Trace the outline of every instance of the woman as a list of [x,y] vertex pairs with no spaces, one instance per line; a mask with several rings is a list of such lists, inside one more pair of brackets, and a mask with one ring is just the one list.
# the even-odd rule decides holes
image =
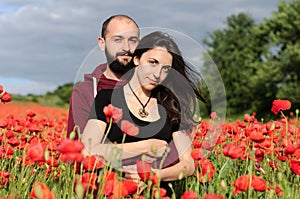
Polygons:
[[[146,155],[149,161],[162,157],[167,148],[168,144],[175,146],[171,151],[168,159],[161,168],[156,164],[156,175],[164,182],[177,180],[183,176],[189,176],[193,174],[194,170],[194,162],[190,155],[191,149],[190,131],[196,123],[193,119],[193,111],[192,106],[196,106],[196,98],[203,100],[196,86],[190,77],[188,72],[194,72],[186,65],[176,44],[168,34],[160,32],[153,32],[144,37],[140,42],[133,55],[132,64],[136,65],[128,83],[124,86],[111,90],[101,90],[95,98],[95,107],[91,111],[91,116],[82,135],[82,141],[85,146],[84,155],[102,155],[104,159],[114,161],[110,159],[116,147],[122,149],[119,158],[125,160]],[[112,124],[111,128],[107,135],[107,139],[112,143],[103,143],[102,140],[107,132],[109,124],[104,113],[103,108],[110,104],[123,110],[123,120],[128,120],[139,128],[139,134],[136,136],[130,136],[126,135],[125,142],[119,122]],[[137,172],[127,172],[126,176],[134,179],[138,178]],[[130,161],[126,164],[133,164]],[[173,158],[175,153],[176,159]]]

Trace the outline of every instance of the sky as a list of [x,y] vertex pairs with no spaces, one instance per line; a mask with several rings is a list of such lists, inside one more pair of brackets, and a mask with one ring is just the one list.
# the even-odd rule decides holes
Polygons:
[[97,49],[97,40],[102,22],[110,16],[116,14],[125,14],[135,19],[141,28],[156,27],[169,29],[180,32],[201,45],[203,39],[209,37],[209,33],[225,27],[226,17],[243,12],[248,14],[258,22],[271,17],[273,11],[277,10],[278,0],[171,0],[138,0],[114,0],[110,1],[86,0],[0,0],[0,84],[10,93],[23,95],[32,94],[44,94],[52,91],[62,84],[77,81],[79,72],[86,58]]

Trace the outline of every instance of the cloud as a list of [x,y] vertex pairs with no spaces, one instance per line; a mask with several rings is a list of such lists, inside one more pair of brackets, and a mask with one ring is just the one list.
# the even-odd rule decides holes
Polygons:
[[[19,78],[27,82],[34,82],[42,85],[39,92],[47,92],[47,89],[52,89],[54,85],[58,86],[68,82],[73,82],[76,76],[77,71],[84,59],[88,54],[97,44],[97,40],[100,26],[105,19],[111,15],[120,13],[129,15],[136,20],[140,27],[156,27],[169,28],[183,33],[200,43],[204,37],[207,37],[207,33],[223,27],[227,16],[243,11],[248,13],[254,18],[259,21],[266,17],[271,16],[272,10],[276,10],[278,1],[267,1],[255,0],[251,1],[243,0],[232,0],[228,1],[218,0],[176,0],[154,1],[142,0],[138,1],[132,0],[122,0],[99,2],[99,0],[76,0],[78,1],[64,0],[57,1],[51,0],[45,0],[41,1],[33,0],[3,0],[0,4],[0,72],[0,80],[6,78]],[[21,87],[23,85],[17,85],[13,88]],[[30,91],[23,88],[24,93]]]

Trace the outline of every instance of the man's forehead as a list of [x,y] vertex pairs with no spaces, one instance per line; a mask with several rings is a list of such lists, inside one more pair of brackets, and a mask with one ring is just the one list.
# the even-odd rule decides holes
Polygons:
[[109,24],[107,28],[107,32],[106,36],[111,37],[116,36],[129,37],[134,36],[138,37],[139,33],[139,32],[138,28],[134,22],[128,19],[113,19]]

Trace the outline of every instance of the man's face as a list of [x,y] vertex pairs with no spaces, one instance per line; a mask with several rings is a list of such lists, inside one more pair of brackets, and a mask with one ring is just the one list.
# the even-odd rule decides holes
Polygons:
[[123,74],[129,70],[130,70],[132,66],[128,65],[132,58],[132,55],[139,42],[139,32],[137,26],[131,21],[127,19],[113,19],[109,24],[107,28],[107,32],[105,36],[105,53],[107,58],[108,64],[111,70],[116,73]]

